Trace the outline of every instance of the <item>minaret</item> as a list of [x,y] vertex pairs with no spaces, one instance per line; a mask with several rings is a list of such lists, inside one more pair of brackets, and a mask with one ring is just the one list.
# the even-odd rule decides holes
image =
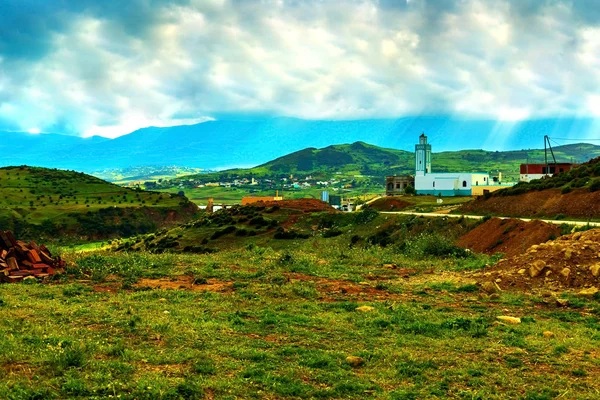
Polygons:
[[431,172],[431,145],[427,143],[427,136],[423,133],[419,138],[419,144],[415,144],[415,176],[423,176],[426,174]]

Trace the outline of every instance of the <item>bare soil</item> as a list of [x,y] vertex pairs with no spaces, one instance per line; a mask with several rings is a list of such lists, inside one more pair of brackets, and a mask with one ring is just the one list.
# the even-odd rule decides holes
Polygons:
[[578,189],[563,195],[559,189],[547,189],[540,191],[534,191],[514,196],[503,196],[495,195],[486,200],[482,195],[474,201],[467,203],[460,208],[460,212],[467,214],[472,213],[500,215],[520,217],[547,217],[552,218],[561,214],[574,218],[600,218],[600,191],[591,192],[587,189]]
[[397,197],[385,197],[375,201],[369,205],[372,208],[379,211],[399,211],[404,209],[410,206],[414,205]]
[[277,201],[258,202],[253,204],[259,206],[264,206],[268,207],[279,206],[280,208],[291,209],[301,211],[307,213],[314,212],[318,212],[325,211],[334,213],[339,211],[329,205],[329,204],[317,199],[311,199],[307,198],[305,199],[297,199]]
[[560,227],[540,221],[526,222],[514,219],[506,219],[492,218],[459,238],[456,244],[461,247],[467,248],[475,252],[489,254],[502,253],[508,257],[524,253],[531,246],[545,242],[550,239],[560,236]]

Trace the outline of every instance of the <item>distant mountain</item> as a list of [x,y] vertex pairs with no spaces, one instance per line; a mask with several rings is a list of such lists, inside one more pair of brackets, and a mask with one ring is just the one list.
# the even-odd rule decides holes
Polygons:
[[0,165],[18,165],[23,164],[86,171],[152,165],[160,166],[171,165],[202,168],[227,168],[243,166],[249,167],[265,163],[283,155],[307,148],[321,148],[336,144],[351,143],[360,141],[383,147],[412,151],[419,134],[424,131],[429,137],[435,151],[461,150],[467,148],[480,148],[496,150],[543,147],[543,135],[564,138],[579,138],[593,129],[594,119],[550,119],[519,122],[503,122],[483,120],[464,120],[447,117],[412,117],[408,118],[347,121],[315,121],[290,118],[267,118],[251,120],[229,120],[211,121],[195,125],[160,128],[154,127],[144,128],[112,140],[97,137],[88,139],[50,134],[34,135],[22,133],[0,132],[1,146]]
[[[361,142],[356,142],[352,144],[334,145],[319,149],[309,148],[294,152],[251,169],[238,169],[223,171],[222,174],[245,176],[284,175],[330,175],[335,173],[368,175],[382,178],[387,175],[414,174],[414,152],[379,147]],[[450,172],[471,171],[492,172],[501,171],[504,176],[516,180],[519,175],[519,165],[526,162],[539,163],[544,162],[544,149],[497,152],[499,151],[465,150],[450,152],[432,153],[432,171],[437,172]],[[571,162],[600,156],[600,146],[588,144],[576,144],[556,147],[553,150],[558,162]],[[214,176],[204,174],[198,177],[204,180],[215,180]]]

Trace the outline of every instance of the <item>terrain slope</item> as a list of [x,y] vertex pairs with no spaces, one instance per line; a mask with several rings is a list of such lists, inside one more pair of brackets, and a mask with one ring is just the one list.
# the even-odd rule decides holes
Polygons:
[[98,238],[121,236],[127,236],[137,233],[146,233],[160,227],[187,220],[198,212],[197,207],[185,198],[174,195],[123,188],[82,173],[50,169],[21,166],[0,168],[0,227],[12,230],[19,236],[34,237],[40,234],[51,236],[64,235],[73,235]]
[[481,196],[474,201],[463,205],[458,211],[462,213],[487,214],[503,216],[522,217],[568,218],[592,219],[600,218],[600,158],[595,158],[566,173],[543,179],[532,181],[528,183],[520,183],[511,188],[505,189],[485,196]]

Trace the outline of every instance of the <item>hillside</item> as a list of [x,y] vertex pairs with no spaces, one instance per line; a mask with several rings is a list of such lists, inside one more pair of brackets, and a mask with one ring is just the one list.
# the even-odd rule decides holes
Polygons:
[[197,208],[186,199],[175,195],[153,192],[148,192],[123,188],[82,173],[22,166],[0,168],[0,226],[4,229],[10,229],[20,236],[35,236],[40,234],[49,236],[64,235],[73,235],[99,238],[117,236],[127,236],[137,233],[145,233],[174,222],[184,222],[197,212]]
[[[490,120],[465,120],[448,117],[415,117],[346,121],[325,121],[288,118],[269,118],[245,119],[240,117],[183,126],[143,128],[115,139],[94,138],[84,139],[78,137],[52,134],[0,133],[0,150],[4,150],[0,165],[31,165],[91,172],[111,168],[126,168],[134,166],[171,166],[219,169],[263,164],[283,155],[307,148],[321,148],[333,145],[360,141],[383,147],[412,151],[418,135],[423,131],[428,135],[435,151],[456,151],[464,148],[467,142],[471,148],[498,149],[520,149],[541,147],[546,132],[556,132],[556,136],[568,138],[573,126],[577,126],[576,132],[588,132],[593,125],[593,120],[551,119],[504,123]],[[577,162],[588,160],[592,155],[584,154]]]
[[520,183],[511,188],[502,190],[479,198],[461,207],[459,212],[512,216],[560,218],[568,217],[590,219],[600,218],[600,158],[596,158],[568,172],[544,179],[532,181],[528,183]]
[[[181,179],[198,179],[202,181],[213,181],[222,177],[278,176],[295,175],[329,176],[333,174],[354,175],[358,174],[378,177],[380,181],[387,175],[414,174],[414,152],[379,147],[362,142],[356,142],[351,144],[334,145],[319,149],[309,148],[295,152],[250,169],[235,169],[223,171],[219,173],[187,176]],[[434,152],[432,156],[432,168],[434,172],[485,171],[493,172],[501,171],[506,181],[517,181],[519,176],[519,167],[522,162],[542,162],[544,158],[544,149],[506,151],[465,150],[450,152]],[[554,149],[557,160],[567,162],[600,156],[600,146],[582,143],[573,145],[559,146]]]

